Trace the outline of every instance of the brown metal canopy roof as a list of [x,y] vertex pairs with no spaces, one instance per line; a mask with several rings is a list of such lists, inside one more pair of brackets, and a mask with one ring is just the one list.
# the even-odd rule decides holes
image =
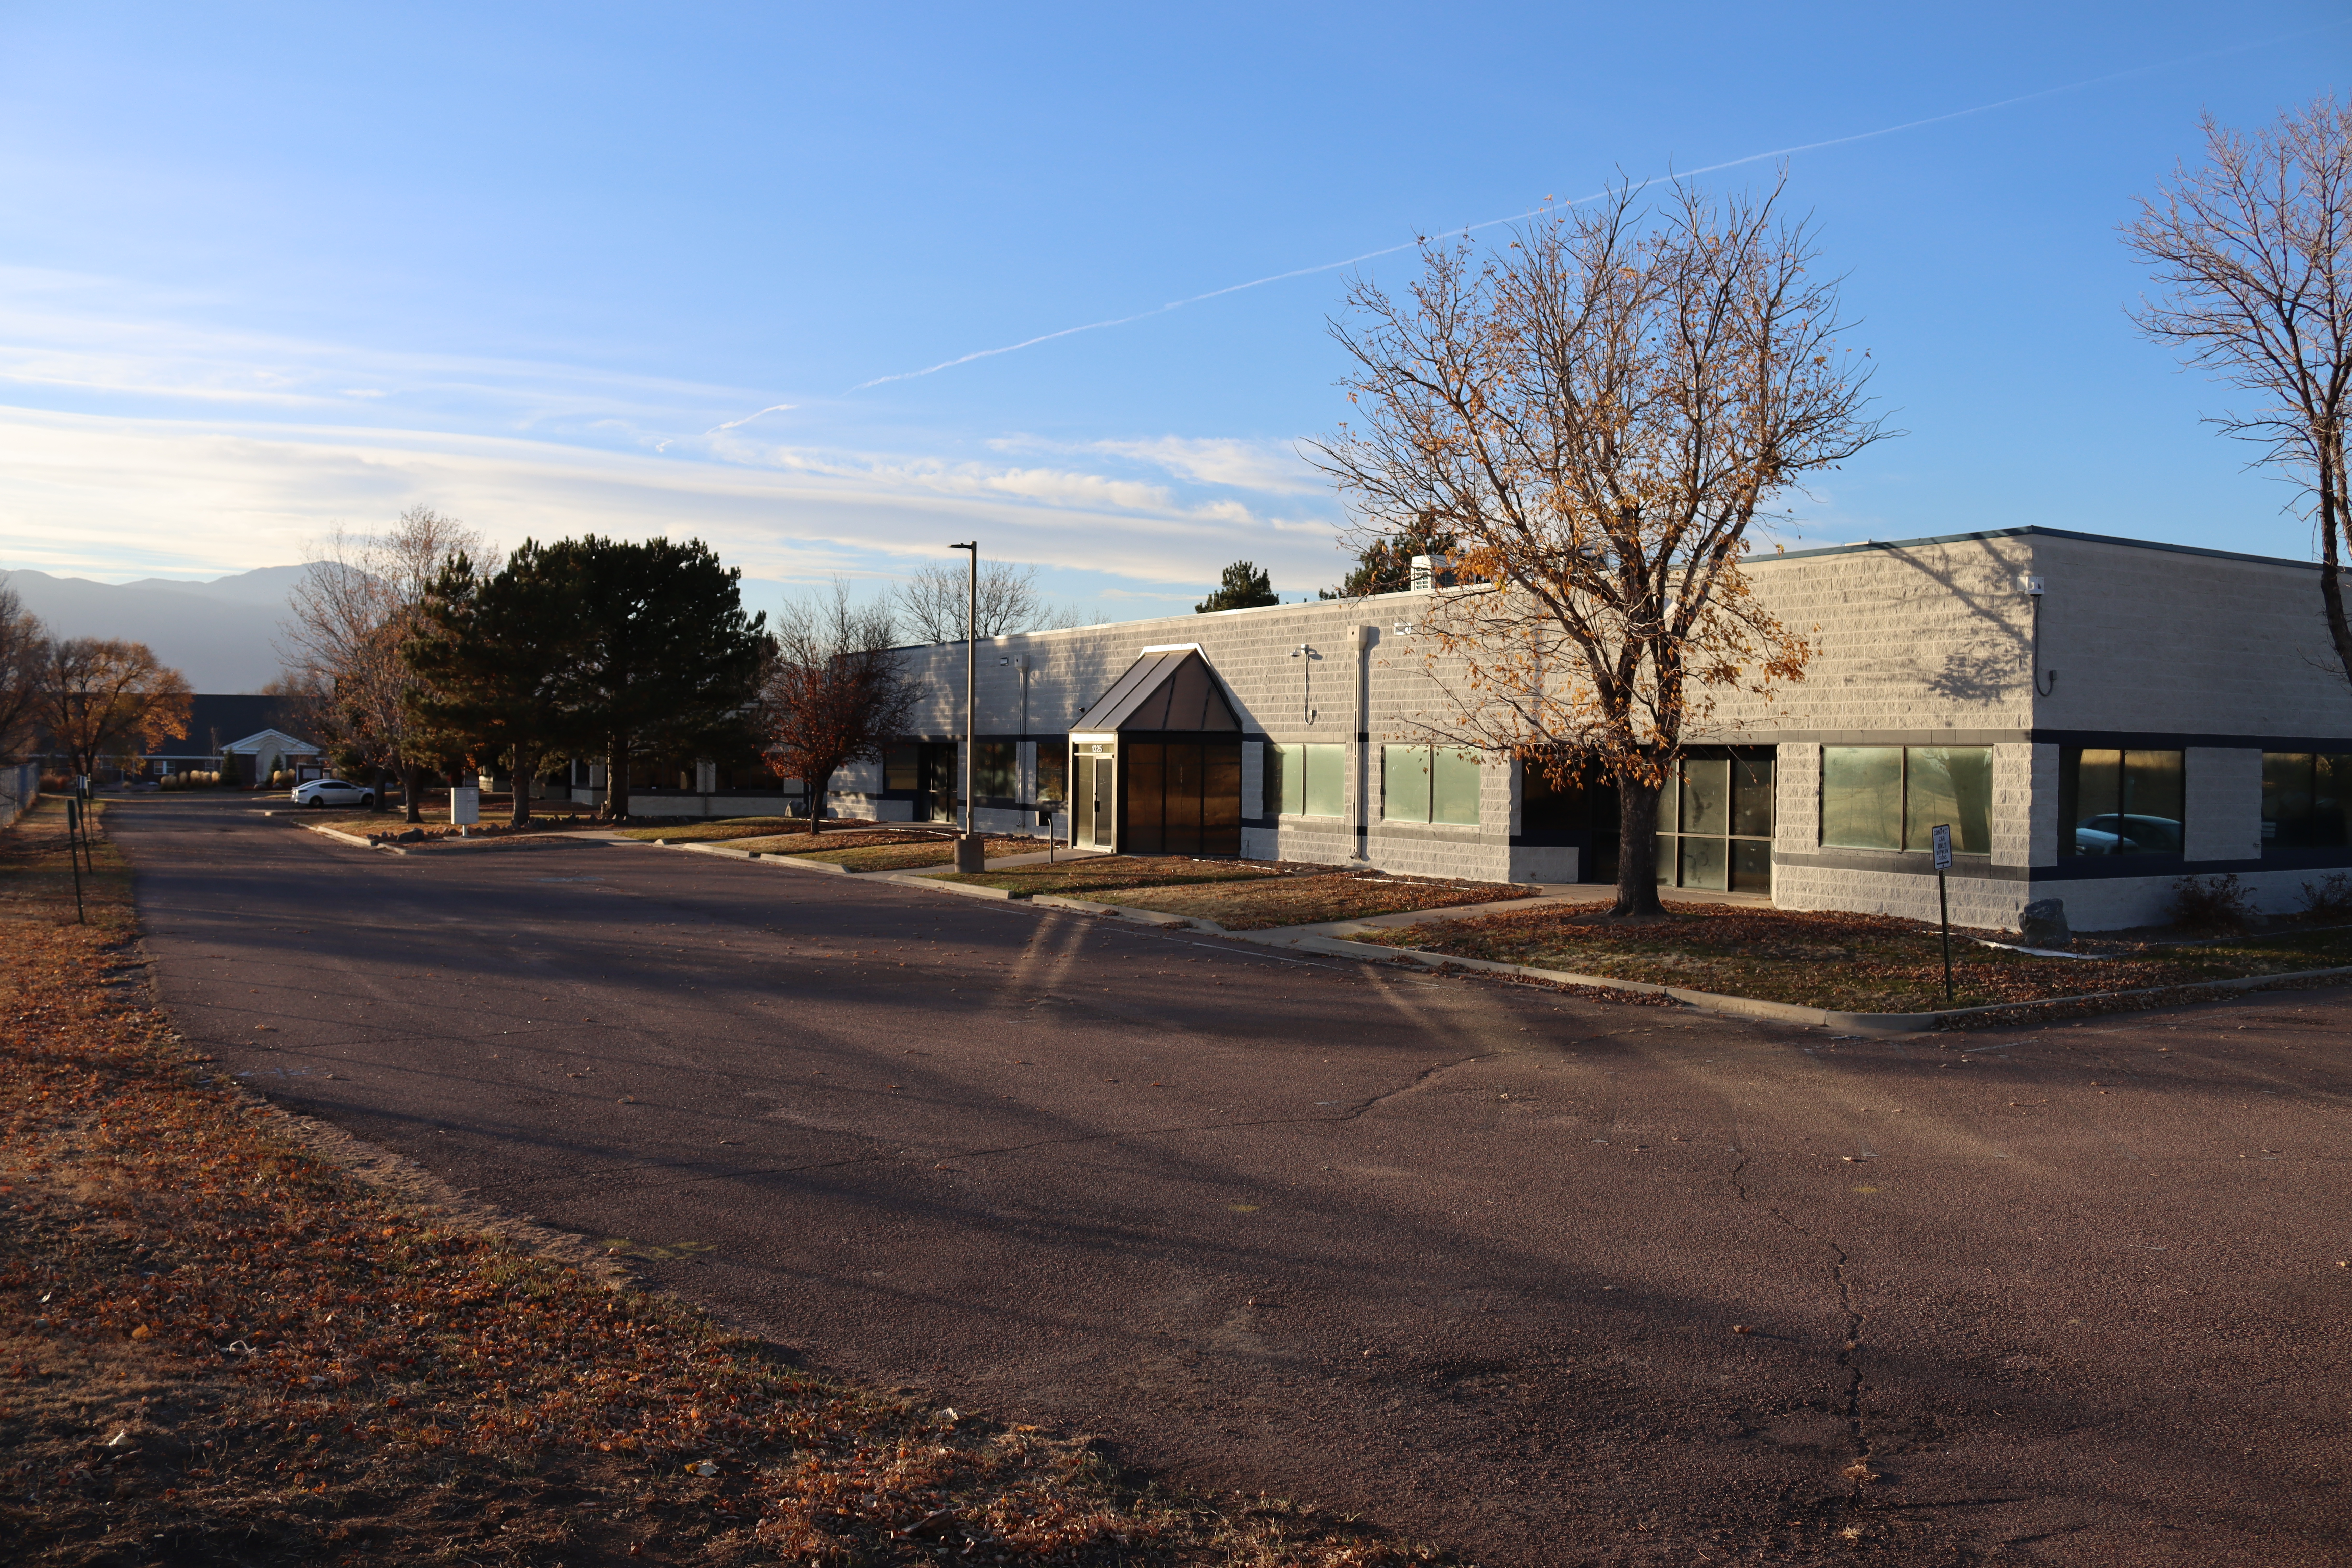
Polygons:
[[1072,732],[1098,732],[1122,731],[1238,731],[1243,728],[1210,666],[1196,648],[1146,653],[1118,679],[1086,713],[1069,726]]

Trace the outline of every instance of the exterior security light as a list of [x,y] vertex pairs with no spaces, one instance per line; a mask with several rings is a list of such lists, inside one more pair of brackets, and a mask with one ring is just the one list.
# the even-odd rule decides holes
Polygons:
[[2019,583],[2020,591],[2031,596],[2039,596],[2044,594],[2044,580],[2041,575],[2026,574],[2020,576]]

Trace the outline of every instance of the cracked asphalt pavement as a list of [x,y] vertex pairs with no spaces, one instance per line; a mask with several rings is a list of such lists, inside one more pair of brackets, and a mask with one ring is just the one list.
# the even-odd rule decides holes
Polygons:
[[648,1278],[838,1373],[1106,1439],[1126,1461],[1188,1486],[1285,1496],[1368,1517],[1488,1564],[2011,1561],[2113,1565],[2352,1562],[2347,1500],[2352,1210],[2347,1206],[2349,996],[2320,990],[1998,1034],[1874,1041],[1297,955],[1213,938],[649,847],[562,844],[394,857],[345,847],[231,802],[124,800],[108,820],[134,859],[157,989],[183,1032],[258,1090],[411,1158],[483,1200],[613,1244]]

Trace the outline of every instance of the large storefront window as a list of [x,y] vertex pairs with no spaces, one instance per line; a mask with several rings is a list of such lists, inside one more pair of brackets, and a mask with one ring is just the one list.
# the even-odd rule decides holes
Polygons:
[[1345,748],[1338,743],[1269,743],[1265,747],[1265,773],[1263,799],[1277,815],[1335,817],[1345,816]]
[[1822,842],[1828,847],[1922,850],[1932,848],[1932,827],[1949,826],[1956,853],[1990,854],[1992,752],[1989,747],[1824,747],[1822,752]]
[[2263,851],[2306,847],[2341,847],[2352,843],[2352,753],[2265,752],[2263,757],[2262,845]]
[[2067,747],[2061,749],[2059,852],[2063,857],[2182,852],[2185,789],[2182,751]]
[[1036,800],[1041,803],[1063,803],[1067,797],[1068,752],[1065,742],[1040,742],[1037,751]]
[[1391,744],[1383,748],[1382,818],[1387,821],[1475,825],[1480,821],[1479,801],[1482,773],[1477,752],[1454,748]]
[[1775,756],[1771,748],[1696,748],[1685,758],[1659,796],[1656,870],[1660,885],[1721,890],[1769,892]]

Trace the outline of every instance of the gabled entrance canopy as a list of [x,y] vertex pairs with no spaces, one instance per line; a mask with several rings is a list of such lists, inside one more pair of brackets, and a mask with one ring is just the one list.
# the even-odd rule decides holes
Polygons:
[[1215,676],[1197,647],[1146,651],[1070,729],[1072,734],[1106,734],[1122,731],[1223,731],[1239,735],[1242,726]]
[[1149,649],[1070,727],[1076,841],[1130,854],[1234,856],[1240,852],[1242,725],[1213,671],[1197,647]]

